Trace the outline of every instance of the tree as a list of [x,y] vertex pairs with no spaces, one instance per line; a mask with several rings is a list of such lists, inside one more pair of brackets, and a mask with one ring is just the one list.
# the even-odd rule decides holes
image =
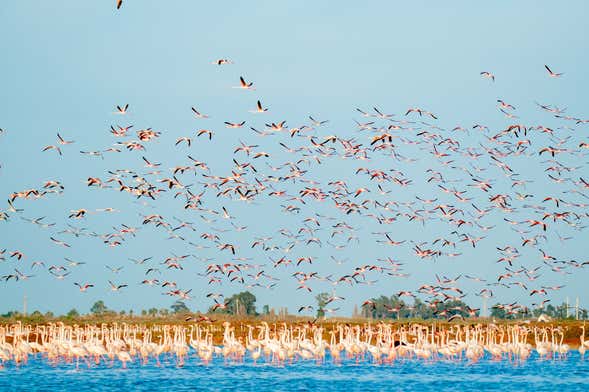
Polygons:
[[413,306],[414,310],[413,311],[413,317],[415,318],[430,319],[434,317],[434,309],[432,309],[432,307],[427,304],[423,302],[418,298],[415,298]]
[[102,300],[98,300],[100,301],[95,302],[92,307],[91,306],[90,312],[95,315],[104,315],[108,310],[108,309]]
[[188,313],[191,311],[190,310],[183,301],[179,300],[178,300],[172,304],[171,307],[172,311],[176,314],[183,313]]
[[[258,315],[255,303],[257,298],[253,294],[248,291],[246,291],[234,295],[227,299],[226,298],[225,304],[227,305],[226,309],[219,309],[219,308],[214,311],[217,313],[226,313],[234,315]],[[210,308],[209,311],[210,313],[212,308]]]
[[79,312],[74,308],[73,307],[66,315],[66,317],[70,318],[74,318],[80,316]]
[[329,298],[329,294],[325,292],[324,292],[317,294],[315,298],[317,302],[317,318],[321,318],[325,316],[325,307],[327,306],[327,302]]
[[2,315],[3,318],[7,318],[18,317],[20,316],[20,312],[16,310],[11,310],[13,311],[8,311],[7,313],[3,314]]
[[377,298],[372,298],[362,306],[362,316],[367,317],[380,319],[385,318],[393,318],[397,319],[410,318],[433,319],[431,318],[444,319],[456,315],[460,315],[464,317],[470,317],[471,313],[478,316],[479,312],[478,309],[471,309],[467,304],[460,300],[444,301],[446,302],[436,301],[427,303],[422,301],[418,298],[414,298],[413,305],[406,304],[397,294],[390,297],[382,295]]
[[397,296],[387,297],[382,295],[378,298],[370,298],[371,303],[363,305],[363,313],[367,316],[373,318],[399,318],[404,317],[404,314],[409,312],[403,307],[405,307],[405,303]]
[[271,314],[270,313],[270,311],[269,304],[268,306],[267,304],[263,306],[262,314],[267,315]]
[[492,308],[490,316],[494,318],[504,319],[509,318],[506,312],[503,307],[499,307],[499,304],[495,304]]
[[248,291],[244,291],[229,298],[228,304],[229,312],[235,315],[257,315],[256,306],[255,307],[256,298],[253,294]]
[[[467,304],[460,300],[454,300],[450,301],[441,302],[437,303],[435,311],[437,318],[447,318],[455,315],[459,315],[465,318],[469,317],[468,311],[470,308]],[[476,310],[475,314],[478,315],[479,311]]]

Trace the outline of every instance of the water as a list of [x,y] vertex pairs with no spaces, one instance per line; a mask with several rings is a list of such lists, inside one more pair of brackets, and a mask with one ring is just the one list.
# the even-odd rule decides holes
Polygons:
[[144,390],[159,390],[182,391],[187,390],[302,391],[387,391],[472,390],[487,391],[491,390],[512,391],[589,391],[589,360],[582,361],[577,352],[572,352],[566,361],[539,360],[536,354],[522,364],[513,364],[506,360],[498,362],[486,359],[474,364],[464,361],[451,362],[447,361],[426,362],[419,360],[399,360],[390,365],[357,364],[352,360],[346,360],[342,365],[335,365],[328,361],[321,366],[312,361],[301,361],[283,367],[264,363],[253,364],[249,358],[242,364],[225,364],[221,358],[216,358],[206,367],[192,354],[183,367],[177,367],[173,359],[162,359],[162,367],[157,367],[153,360],[147,365],[139,365],[136,360],[123,370],[119,362],[93,365],[89,370],[84,362],[80,362],[79,370],[72,364],[62,362],[56,366],[49,365],[45,359],[31,357],[28,365],[18,367],[11,363],[0,369],[0,391],[37,391]]

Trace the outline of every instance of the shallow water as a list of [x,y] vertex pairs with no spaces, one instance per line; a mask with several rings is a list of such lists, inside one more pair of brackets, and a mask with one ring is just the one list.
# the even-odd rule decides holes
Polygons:
[[147,365],[139,365],[136,360],[123,370],[119,362],[94,365],[89,369],[82,360],[77,371],[75,364],[61,362],[58,366],[50,366],[45,359],[31,357],[27,365],[18,367],[11,363],[0,369],[0,391],[22,391],[49,390],[53,391],[122,390],[198,390],[317,391],[337,390],[356,391],[394,391],[463,390],[542,391],[589,391],[589,360],[582,361],[577,352],[572,352],[566,360],[539,360],[535,354],[526,362],[517,365],[506,360],[498,362],[486,359],[474,364],[464,361],[446,361],[426,362],[419,360],[399,360],[390,365],[378,365],[347,360],[341,365],[334,365],[328,360],[321,366],[312,361],[300,361],[286,367],[262,363],[253,364],[249,358],[242,364],[224,363],[222,358],[216,358],[206,367],[193,355],[189,357],[183,367],[177,367],[173,359],[162,359],[162,367],[156,366],[153,360]]

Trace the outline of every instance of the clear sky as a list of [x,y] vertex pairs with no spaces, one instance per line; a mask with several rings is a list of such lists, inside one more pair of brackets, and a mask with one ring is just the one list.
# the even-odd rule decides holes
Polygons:
[[[10,221],[0,223],[0,250],[7,248],[0,275],[13,274],[15,268],[33,278],[0,283],[0,312],[21,308],[24,294],[28,297],[29,310],[65,312],[74,307],[84,312],[99,298],[116,310],[169,306],[175,299],[161,294],[165,289],[140,285],[149,266],[161,269],[160,281],[174,280],[182,290],[192,289],[189,307],[203,311],[214,302],[203,296],[210,292],[234,293],[246,289],[225,279],[220,287],[201,275],[209,262],[230,262],[231,255],[198,237],[214,228],[233,229],[221,216],[211,225],[200,218],[201,213],[183,210],[183,202],[170,192],[151,202],[116,190],[87,188],[87,177],[109,178],[108,171],[125,168],[146,174],[141,155],[161,164],[162,175],[149,177],[152,182],[171,176],[169,168],[188,164],[187,155],[206,162],[215,176],[230,176],[234,157],[241,163],[248,160],[244,153],[232,154],[240,140],[261,146],[256,150],[269,152],[272,158],[250,159],[263,175],[274,175],[266,163],[276,166],[296,158],[278,145],[279,140],[294,146],[309,145],[308,140],[293,140],[286,136],[260,138],[248,128],[264,129],[264,124],[286,120],[290,128],[309,125],[308,115],[330,122],[313,131],[319,142],[329,135],[356,139],[368,146],[371,137],[358,131],[353,120],[366,121],[355,108],[368,111],[375,106],[401,120],[409,107],[419,106],[431,111],[440,119],[428,122],[444,129],[443,134],[460,139],[464,148],[488,142],[479,132],[448,133],[456,126],[471,128],[476,122],[490,127],[489,136],[518,121],[530,126],[573,127],[557,136],[570,136],[573,148],[587,138],[587,125],[557,120],[534,102],[566,108],[566,115],[586,118],[589,93],[588,3],[582,0],[559,3],[552,1],[496,1],[482,6],[470,1],[438,2],[294,2],[254,1],[219,2],[126,0],[117,12],[113,1],[20,1],[0,4],[0,69],[2,77],[0,129],[0,190],[5,199],[13,192],[42,187],[43,181],[58,180],[66,187],[62,195],[49,194],[37,200],[15,200],[22,213],[9,213]],[[422,284],[435,282],[435,274],[453,276],[466,273],[494,281],[504,271],[495,246],[521,245],[520,237],[502,219],[508,215],[496,211],[482,223],[498,227],[487,234],[473,227],[460,232],[487,236],[474,250],[461,242],[455,251],[460,257],[422,260],[414,256],[411,242],[431,241],[452,231],[447,224],[432,222],[424,226],[404,220],[384,228],[366,216],[345,216],[329,202],[309,202],[298,215],[280,212],[288,202],[263,195],[250,204],[215,196],[214,190],[206,192],[206,209],[226,207],[237,225],[248,225],[247,231],[218,233],[224,241],[238,245],[238,256],[254,258],[248,263],[267,264],[262,270],[279,280],[275,289],[252,288],[260,305],[287,306],[293,312],[302,304],[312,304],[316,292],[333,290],[329,282],[311,281],[312,293],[296,289],[298,283],[289,275],[298,270],[339,277],[387,255],[401,260],[408,278],[393,278],[371,272],[372,285],[338,285],[334,290],[347,300],[337,305],[345,315],[369,296],[416,289]],[[300,164],[326,190],[328,181],[345,179],[353,190],[366,183],[373,187],[369,199],[415,201],[415,195],[452,202],[452,198],[424,180],[425,170],[439,165],[427,144],[399,146],[399,154],[420,160],[411,166],[376,153],[369,163],[329,156],[322,165]],[[554,303],[579,296],[582,304],[588,304],[587,269],[567,267],[565,273],[554,272],[541,261],[538,250],[526,248],[514,268],[542,266],[542,276],[527,289],[494,287],[495,302],[518,301],[530,305],[529,289],[562,284],[566,287],[548,294]],[[281,252],[250,249],[254,238],[272,236],[270,243],[283,248],[289,244],[276,230],[287,227],[295,233],[315,211],[337,218],[333,223],[325,220],[319,232],[323,246],[297,244],[288,257],[315,256],[314,265],[273,269],[268,258],[279,259]],[[531,157],[512,161],[521,177],[535,180],[522,193],[533,194],[531,205],[553,192],[572,188],[548,182],[538,150],[549,143],[547,135],[532,134]],[[561,260],[587,261],[587,232],[559,224],[550,226],[547,241],[537,246]],[[145,152],[104,153],[104,159],[79,154],[83,151],[106,150],[119,140],[110,134],[110,125],[134,125],[130,133],[149,127],[162,132],[161,137],[146,144]],[[409,187],[381,184],[393,193],[379,199],[375,183],[354,174],[357,167],[400,170],[415,183]],[[174,217],[195,223],[195,232],[183,229],[177,232],[192,242],[213,247],[200,250],[151,225],[143,227],[141,215],[160,213],[173,225]],[[62,233],[68,223],[103,235],[124,224],[140,228],[136,237],[127,236],[121,246],[108,248],[100,238]],[[328,244],[332,225],[340,221],[351,223],[360,240],[339,251]],[[494,168],[480,177],[497,179],[497,193],[516,194],[500,171],[487,159],[477,165]],[[65,265],[64,257],[85,262],[60,281],[46,270],[51,265]],[[579,167],[570,178],[589,177],[585,155],[565,156],[560,162]],[[192,254],[182,271],[168,270],[160,263],[173,254]],[[469,294],[465,300],[478,308],[481,299],[471,295],[486,286],[462,278],[458,285]],[[67,219],[71,209],[91,209],[115,207],[116,213],[94,212],[81,220]],[[398,248],[376,243],[378,231],[390,231],[394,239],[408,241]],[[198,194],[205,179],[198,172],[178,176]],[[518,119],[507,119],[497,108],[497,98],[516,106]],[[466,187],[467,180],[457,185],[482,205],[489,206],[488,195]],[[75,144],[62,146],[63,156],[42,149],[57,142],[56,132]],[[255,91],[236,91],[240,75],[254,82]],[[46,229],[20,218],[42,218],[56,225]],[[195,137],[196,129],[214,129],[213,141]],[[258,99],[271,110],[263,115],[250,114]],[[309,184],[276,184],[294,194]],[[173,144],[181,135],[194,137],[192,147]],[[155,257],[148,264],[137,267],[128,258]],[[72,283],[92,282],[96,285],[83,294]],[[107,281],[130,285],[119,292],[110,292]],[[469,167],[470,160],[454,153],[455,166]],[[225,129],[223,122],[248,122],[242,129]],[[197,120],[189,110],[194,106],[211,117]],[[20,263],[7,255],[16,249],[27,255]],[[116,105],[131,105],[125,116],[114,114]],[[550,79],[543,64],[565,75]],[[211,63],[220,58],[232,59],[233,64],[218,66]],[[568,201],[587,202],[581,195],[565,195]],[[51,242],[51,236],[72,245],[68,249]],[[480,77],[482,70],[494,73],[495,82]],[[330,260],[331,255],[350,260],[340,265]],[[125,267],[116,275],[104,266]],[[573,238],[561,243],[555,232]],[[46,268],[31,266],[34,261],[45,261]],[[531,218],[524,211],[518,220]]]

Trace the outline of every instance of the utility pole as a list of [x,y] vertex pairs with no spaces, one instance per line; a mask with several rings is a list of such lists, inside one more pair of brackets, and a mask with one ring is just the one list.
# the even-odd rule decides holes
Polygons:
[[487,300],[488,298],[486,294],[483,297],[483,310],[482,317],[488,317],[487,310]]
[[575,319],[578,320],[579,320],[579,298],[577,295],[576,299],[575,312]]
[[570,317],[569,316],[569,298],[567,295],[566,300],[566,318]]
[[27,315],[27,299],[26,295],[24,295],[23,302],[23,313],[26,318]]

